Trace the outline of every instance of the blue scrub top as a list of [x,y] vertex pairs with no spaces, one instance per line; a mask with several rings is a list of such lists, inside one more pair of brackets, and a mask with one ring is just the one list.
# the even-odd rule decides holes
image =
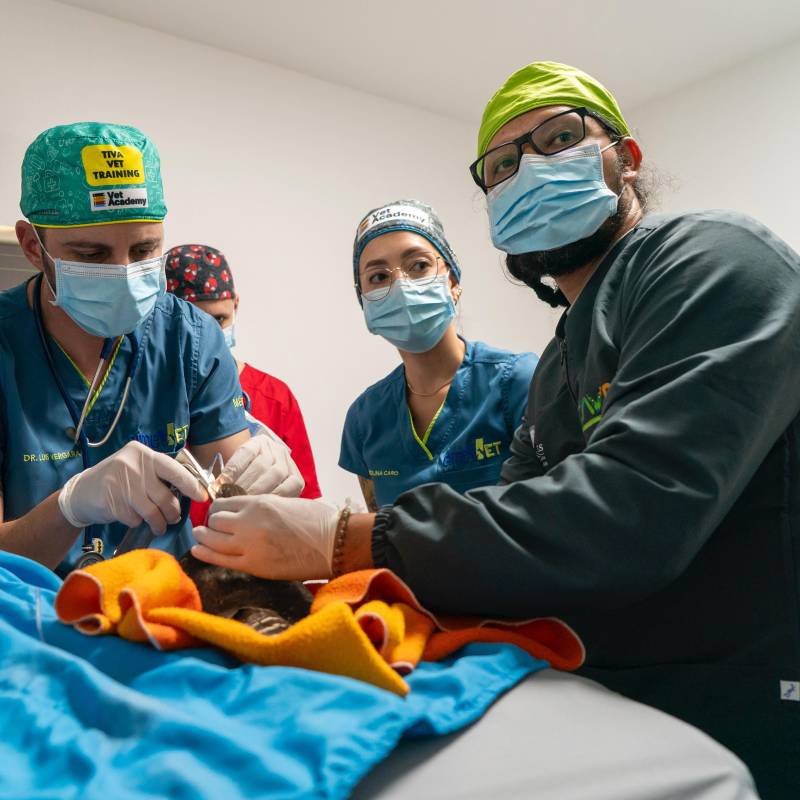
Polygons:
[[[158,300],[151,316],[135,330],[142,354],[123,413],[109,441],[103,447],[87,449],[91,466],[120,449],[129,441],[137,440],[157,451],[174,455],[187,444],[205,444],[234,434],[247,428],[236,365],[216,320],[169,293]],[[66,432],[74,424],[49,368],[26,295],[26,283],[0,293],[0,462],[5,520],[19,518],[63,485],[71,476],[83,470],[81,452]],[[90,441],[103,439],[118,409],[131,357],[131,343],[124,337],[106,381],[84,425]],[[82,408],[89,385],[52,337],[49,343],[60,379],[79,412]],[[155,541],[152,545],[181,556],[193,542],[188,518]],[[103,539],[106,556],[117,546],[127,528],[122,523],[91,526],[91,536]],[[56,572],[64,575],[79,557],[84,538],[81,534]]]
[[502,463],[509,456],[509,444],[526,408],[529,386],[538,358],[532,353],[514,353],[479,342],[466,342],[466,352],[442,406],[427,432],[415,432],[408,407],[403,365],[362,393],[349,408],[343,431],[339,464],[344,469],[374,482],[375,495],[378,505],[392,504],[401,493],[424,483],[443,482],[460,492],[498,482]]

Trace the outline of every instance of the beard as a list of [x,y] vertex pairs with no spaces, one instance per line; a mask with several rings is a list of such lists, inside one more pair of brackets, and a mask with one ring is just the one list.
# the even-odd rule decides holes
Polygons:
[[553,307],[570,305],[560,290],[542,282],[543,277],[557,278],[575,272],[602,255],[609,249],[625,222],[632,205],[632,201],[628,192],[623,191],[624,186],[618,173],[614,182],[618,185],[613,187],[619,197],[617,209],[594,233],[589,236],[555,249],[506,256],[506,265],[510,274],[533,289],[540,298]]

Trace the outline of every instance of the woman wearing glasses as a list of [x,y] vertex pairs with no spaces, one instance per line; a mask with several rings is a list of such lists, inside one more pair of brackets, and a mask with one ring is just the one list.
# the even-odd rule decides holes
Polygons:
[[359,396],[348,410],[343,433],[339,466],[358,475],[367,505],[372,510],[394,501],[399,494],[425,482],[444,482],[460,492],[497,482],[515,430],[521,421],[537,357],[530,353],[518,354],[462,339],[455,330],[455,306],[461,294],[459,263],[446,239],[441,222],[431,207],[414,200],[400,200],[369,212],[358,226],[354,244],[353,267],[356,293],[369,330],[398,348],[402,364]]

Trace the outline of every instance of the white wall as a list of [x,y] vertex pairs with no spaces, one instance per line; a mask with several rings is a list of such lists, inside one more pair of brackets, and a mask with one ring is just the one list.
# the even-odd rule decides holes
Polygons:
[[351,399],[397,364],[396,351],[367,332],[351,287],[351,243],[357,221],[370,207],[401,197],[419,197],[438,209],[464,272],[463,325],[466,335],[513,349],[541,351],[552,333],[554,317],[526,290],[509,285],[501,275],[499,256],[490,245],[483,205],[468,174],[476,132],[471,126],[220,51],[45,0],[0,0],[0,102],[0,226],[18,219],[19,167],[25,148],[43,128],[70,121],[93,119],[136,125],[148,133],[160,149],[168,205],[167,244],[201,241],[223,249],[231,263],[242,299],[238,329],[241,357],[287,381],[298,397],[308,425],[324,494],[334,500],[358,495],[355,481],[336,467],[342,421]]
[[800,75],[800,41],[688,86],[680,91],[625,112],[629,123],[637,129],[647,158],[658,169],[675,177],[674,189],[663,194],[662,209],[672,211],[700,208],[732,208],[755,216],[798,250],[800,246],[800,158],[796,147],[800,130],[800,108],[797,82]]
[[[136,125],[151,135],[161,151],[168,205],[167,243],[201,241],[221,248],[229,257],[243,298],[239,322],[240,356],[287,381],[301,401],[315,451],[323,490],[333,501],[357,492],[355,481],[336,467],[341,424],[348,404],[363,388],[397,364],[396,351],[366,331],[350,285],[350,252],[355,223],[369,207],[407,195],[427,200],[439,210],[464,271],[463,324],[465,335],[511,348],[541,350],[551,335],[555,317],[526,291],[505,282],[498,255],[489,242],[483,202],[465,170],[473,156],[475,132],[472,126],[224,52],[45,0],[0,0],[0,102],[0,226],[18,219],[19,167],[26,146],[43,128],[68,121],[98,119]],[[624,113],[641,138],[647,159],[677,180],[674,189],[663,194],[664,210],[730,206],[756,216],[800,250],[799,208],[800,162],[793,147],[800,125],[795,79],[800,73],[800,43],[793,44]]]

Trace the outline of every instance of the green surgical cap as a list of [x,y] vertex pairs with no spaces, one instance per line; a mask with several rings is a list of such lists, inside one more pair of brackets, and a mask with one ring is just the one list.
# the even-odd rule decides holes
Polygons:
[[138,221],[161,221],[166,215],[158,152],[150,140],[134,127],[94,122],[82,122],[50,128],[39,135],[26,151],[22,165],[21,212],[30,222],[42,227],[63,228]]
[[559,63],[542,61],[529,64],[511,75],[489,101],[484,111],[478,135],[478,157],[484,154],[492,138],[507,122],[535,108],[556,105],[565,105],[575,107],[585,107],[597,113],[621,135],[630,135],[630,131],[613,95],[592,77],[576,68]]

